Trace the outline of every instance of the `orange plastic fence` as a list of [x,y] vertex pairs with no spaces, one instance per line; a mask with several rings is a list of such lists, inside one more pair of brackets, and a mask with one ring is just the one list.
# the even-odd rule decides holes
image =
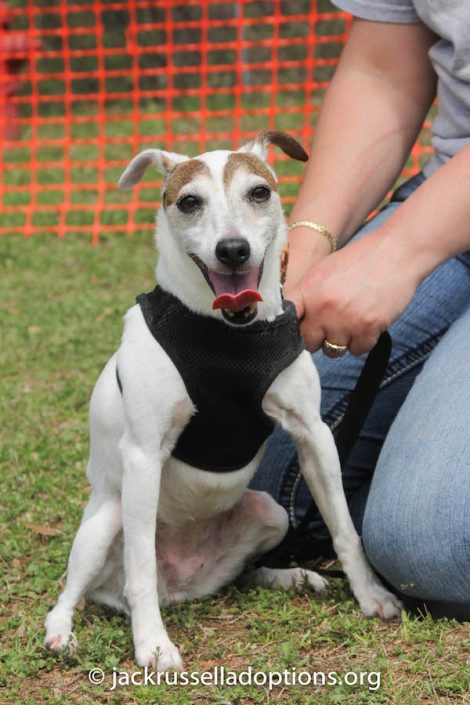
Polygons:
[[[8,7],[1,0],[0,9],[0,233],[15,232],[29,236],[38,232],[86,233],[97,243],[100,233],[152,228],[161,181],[154,170],[133,193],[118,193],[115,184],[127,161],[142,148],[152,145],[193,155],[216,147],[235,148],[262,129],[275,127],[288,130],[309,145],[323,92],[332,74],[348,30],[350,17],[335,10],[328,0],[89,0],[10,0]],[[287,204],[293,200],[303,168],[277,153],[273,155],[280,178],[282,196]],[[406,174],[417,171],[421,157],[430,147],[416,144]]]

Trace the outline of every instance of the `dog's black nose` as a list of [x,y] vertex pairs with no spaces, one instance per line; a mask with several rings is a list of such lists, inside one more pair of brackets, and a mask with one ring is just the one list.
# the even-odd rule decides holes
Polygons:
[[250,257],[250,246],[247,240],[243,238],[227,238],[221,240],[217,243],[215,252],[218,260],[229,267],[233,269],[242,264]]

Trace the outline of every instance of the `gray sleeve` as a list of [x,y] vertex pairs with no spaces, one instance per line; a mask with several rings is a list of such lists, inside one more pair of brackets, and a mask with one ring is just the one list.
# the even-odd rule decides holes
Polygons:
[[363,19],[394,23],[411,23],[422,22],[415,10],[412,0],[333,0],[335,5],[340,9],[350,13],[355,16]]

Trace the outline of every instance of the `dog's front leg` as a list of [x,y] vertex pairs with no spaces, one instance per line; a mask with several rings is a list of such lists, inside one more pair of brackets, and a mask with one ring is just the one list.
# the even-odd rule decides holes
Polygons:
[[162,469],[178,437],[194,411],[181,378],[173,365],[147,329],[140,307],[136,306],[126,314],[123,339],[117,357],[124,408],[124,432],[119,445],[123,463],[123,472],[121,492],[124,549],[125,593],[130,609],[136,660],[140,666],[156,667],[160,671],[183,667],[179,653],[170,640],[162,623],[158,596],[156,552],[156,529]]
[[125,467],[122,490],[122,509],[124,540],[124,558],[126,579],[125,594],[130,606],[135,653],[136,660],[139,666],[157,668],[160,672],[171,668],[182,669],[182,662],[178,651],[168,637],[161,618],[158,596],[156,556],[155,546],[157,509],[158,505],[162,461],[159,449],[144,448],[127,436],[123,439],[122,448]]
[[377,579],[366,559],[360,539],[351,520],[343,489],[340,465],[333,437],[328,427],[321,419],[319,411],[321,391],[318,376],[308,353],[304,352],[290,367],[283,371],[271,386],[263,401],[263,407],[268,414],[277,420],[284,429],[290,433],[296,445],[301,470],[332,537],[335,550],[349,579],[353,591],[365,616],[379,615],[387,619],[400,613],[401,604]]
[[121,526],[121,509],[119,497],[104,497],[93,494],[85,510],[81,525],[74,540],[68,564],[66,585],[55,606],[49,613],[46,620],[46,630],[45,645],[48,649],[58,652],[66,648],[72,652],[77,641],[72,632],[72,623],[73,613],[79,601],[87,592],[90,585],[99,574],[103,567],[110,547]]

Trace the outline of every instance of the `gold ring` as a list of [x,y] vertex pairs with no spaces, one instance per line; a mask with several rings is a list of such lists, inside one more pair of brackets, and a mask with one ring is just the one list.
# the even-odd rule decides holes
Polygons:
[[325,339],[322,345],[323,349],[329,353],[331,357],[341,357],[346,353],[348,349],[348,345],[337,345],[332,343],[326,339]]

